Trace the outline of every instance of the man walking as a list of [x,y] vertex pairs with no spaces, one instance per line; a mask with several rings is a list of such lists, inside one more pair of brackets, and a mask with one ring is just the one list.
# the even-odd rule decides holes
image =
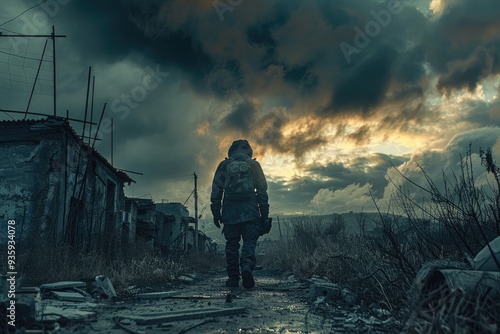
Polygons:
[[[256,263],[255,249],[259,235],[269,232],[270,226],[265,228],[269,213],[269,209],[266,179],[260,164],[256,160],[252,159],[253,151],[247,140],[235,140],[228,150],[228,157],[219,163],[213,179],[211,197],[211,209],[214,219],[214,224],[219,228],[223,224],[223,231],[226,242],[225,252],[226,256],[228,280],[226,282],[226,287],[239,287],[240,272],[243,287],[247,289],[253,288],[255,283],[252,272]],[[239,255],[240,240],[244,241]]]

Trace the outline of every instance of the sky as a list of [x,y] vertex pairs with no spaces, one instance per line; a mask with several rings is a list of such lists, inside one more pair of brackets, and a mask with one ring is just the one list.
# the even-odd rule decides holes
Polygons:
[[[126,196],[185,203],[193,215],[193,172],[198,176],[200,213],[206,218],[210,218],[209,199],[213,173],[234,139],[248,139],[266,175],[272,215],[343,213],[375,210],[375,204],[383,210],[390,203],[395,187],[404,183],[397,169],[418,184],[424,184],[425,178],[420,167],[438,184],[443,175],[458,171],[462,160],[470,150],[478,185],[488,186],[492,179],[480,164],[479,149],[491,148],[494,157],[500,157],[500,3],[496,0],[420,0],[416,1],[342,0],[286,0],[264,1],[236,0],[45,0],[3,0],[0,9],[0,97],[0,110],[23,110],[53,115],[52,42],[50,38],[43,53],[46,38],[8,37],[17,34],[46,35],[55,27],[56,34],[66,35],[56,39],[57,115],[84,119],[89,71],[95,80],[93,121],[97,120],[106,106],[96,148],[111,160],[111,118],[113,122],[113,162],[115,167],[143,174],[128,174],[137,182],[125,187]],[[0,120],[21,119],[24,115],[0,112]],[[43,59],[31,103],[30,95],[42,55]],[[71,122],[76,131],[82,133],[81,123]]]

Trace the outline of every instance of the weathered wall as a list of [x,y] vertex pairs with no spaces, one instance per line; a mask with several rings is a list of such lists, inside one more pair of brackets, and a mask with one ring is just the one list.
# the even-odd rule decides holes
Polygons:
[[39,144],[33,143],[28,144],[14,143],[0,143],[0,216],[2,230],[0,234],[0,239],[2,244],[6,243],[7,232],[6,221],[12,219],[16,221],[17,237],[21,237],[23,234],[26,235],[26,231],[20,229],[29,226],[33,211],[33,206],[30,205],[31,198],[35,192],[35,178],[37,167],[37,163],[31,159],[32,155],[39,146]]
[[[84,151],[73,132],[59,120],[31,121],[0,122],[0,220],[15,219],[18,226],[17,237],[27,238],[31,235],[38,240],[42,240],[54,245],[64,243],[89,249],[101,245],[113,246],[120,243],[122,227],[122,213],[125,197],[123,189],[123,182],[113,169],[101,158],[94,153],[90,155]],[[6,237],[5,232],[0,235]]]
[[61,200],[59,196],[60,172],[57,162],[65,153],[56,131],[33,122],[3,122],[0,127],[0,209],[5,219],[16,219],[17,230],[16,235],[20,242],[26,239],[32,234],[46,238],[54,236],[57,222],[60,218],[56,203]]
[[185,246],[185,239],[186,225],[182,221],[182,217],[188,217],[189,213],[185,206],[180,203],[156,203],[156,210],[163,213],[167,215],[172,215],[175,217],[175,221],[171,225],[171,232],[169,240],[170,244],[174,240],[181,243]]
[[128,243],[134,243],[136,239],[137,212],[137,207],[136,203],[133,199],[127,198],[125,200],[125,215],[124,224],[126,225],[126,229],[128,234],[126,237]]

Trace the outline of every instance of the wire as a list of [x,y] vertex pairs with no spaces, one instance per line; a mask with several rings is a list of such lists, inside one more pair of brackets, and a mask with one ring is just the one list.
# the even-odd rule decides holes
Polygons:
[[8,112],[4,111],[3,112],[13,120],[15,120]]
[[[23,75],[12,74],[4,73],[0,72],[0,79],[17,81],[16,80],[17,78],[26,79],[35,79],[35,77],[27,75],[23,76]],[[48,83],[50,83],[50,85],[48,84],[46,85],[52,87],[52,80],[48,79],[40,78],[37,79],[40,81],[44,81]],[[3,75],[8,75],[8,77],[2,76]],[[21,81],[24,82],[26,81]]]
[[1,24],[0,23],[0,27],[13,21],[21,16],[30,10],[39,6],[47,1],[48,0],[44,0],[39,3],[29,8],[22,12],[18,15],[11,19]]
[[184,207],[185,205],[194,192],[194,189],[189,195],[188,197],[183,204]]
[[19,33],[3,28],[0,28],[0,29],[10,33],[18,35],[22,35],[23,34]]
[[[5,54],[9,56],[18,57],[23,59],[34,60],[38,62],[40,62],[40,59],[33,58],[19,55],[15,54],[7,53],[9,52],[0,51],[0,53]],[[52,60],[41,60],[44,62],[52,62]]]
[[[33,93],[37,95],[52,96],[52,92],[51,91],[53,87],[45,85],[37,85],[36,91]],[[9,87],[1,85],[0,84],[0,89],[10,90],[13,91],[21,93],[28,93],[28,87],[23,90],[19,88]],[[22,84],[26,85],[24,82]]]

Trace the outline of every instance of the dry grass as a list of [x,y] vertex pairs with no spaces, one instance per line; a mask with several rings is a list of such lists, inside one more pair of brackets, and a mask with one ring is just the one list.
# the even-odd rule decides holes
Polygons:
[[438,288],[421,297],[410,313],[406,324],[405,333],[417,334],[430,333],[456,333],[460,334],[475,333],[498,333],[500,329],[499,317],[500,313],[500,301],[497,295],[494,299],[486,295],[468,295],[460,289],[456,289],[452,291],[438,287]]
[[[398,186],[387,215],[380,214],[378,235],[368,235],[363,232],[359,235],[348,235],[341,229],[332,228],[337,222],[322,224],[311,219],[294,222],[288,238],[274,245],[272,260],[267,260],[267,265],[276,269],[290,271],[301,277],[323,276],[335,283],[348,287],[357,292],[358,302],[375,303],[392,311],[405,309],[414,316],[413,333],[489,333],[500,332],[500,301],[487,298],[473,298],[455,291],[439,296],[436,306],[424,308],[426,299],[408,299],[408,292],[412,287],[417,273],[422,266],[432,260],[446,260],[464,262],[464,253],[475,254],[500,233],[500,169],[494,165],[490,156],[487,171],[494,173],[496,184],[488,189],[477,188],[472,171],[472,159],[469,151],[467,156],[461,160],[461,175],[452,174],[443,178],[444,188],[438,186],[420,169],[427,179],[428,185],[418,185],[405,178],[410,188]],[[427,201],[417,203],[410,194],[415,191],[427,195]]]
[[18,255],[18,270],[21,274],[20,282],[24,286],[35,286],[45,283],[67,280],[93,281],[96,275],[103,275],[109,277],[117,292],[132,285],[149,286],[162,285],[187,272],[189,268],[185,259],[178,256],[174,258],[148,251],[139,245],[125,257],[121,256],[111,258],[99,253],[88,253],[68,247],[53,247],[38,244],[32,246],[28,251]]
[[[269,253],[273,255],[266,258],[264,264],[273,269],[292,272],[300,278],[310,278],[315,275],[325,278],[332,282],[348,287],[358,295],[359,300],[367,304],[375,303],[391,310],[405,305],[405,293],[411,284],[401,279],[401,273],[394,268],[389,258],[379,250],[375,238],[363,235],[349,235],[337,226],[342,222],[323,223],[315,222],[309,218],[291,224],[289,238],[275,244]],[[337,227],[332,228],[331,223]]]

